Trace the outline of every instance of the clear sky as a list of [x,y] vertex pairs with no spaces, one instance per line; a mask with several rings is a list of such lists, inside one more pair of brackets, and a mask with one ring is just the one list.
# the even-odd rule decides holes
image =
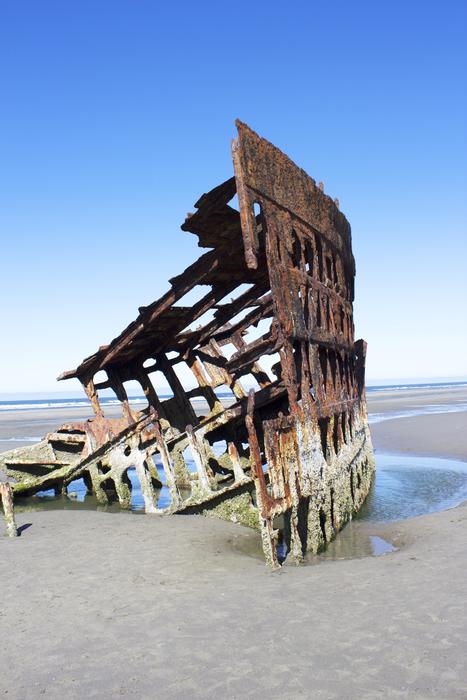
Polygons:
[[466,41],[467,5],[464,1],[362,2],[148,2],[144,0],[79,2],[2,0],[0,7],[0,161],[1,309],[0,388],[1,392],[67,390],[54,378],[111,339],[137,314],[137,307],[149,303],[167,289],[167,280],[197,258],[196,238],[178,229],[199,195],[232,175],[230,145],[236,116],[280,147],[336,197],[352,226],[357,272],[355,315],[357,337],[368,339],[367,377],[371,379],[467,376],[467,214],[466,209],[467,157]]

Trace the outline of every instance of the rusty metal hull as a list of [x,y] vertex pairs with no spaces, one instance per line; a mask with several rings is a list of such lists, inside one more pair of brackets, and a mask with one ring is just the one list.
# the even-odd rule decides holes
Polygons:
[[[139,315],[118,337],[58,379],[79,378],[96,416],[85,423],[63,426],[37,445],[0,455],[0,467],[17,481],[12,488],[16,496],[33,494],[48,487],[63,491],[72,480],[80,477],[103,504],[116,497],[123,507],[130,507],[131,491],[127,470],[135,466],[142,489],[146,512],[199,512],[213,514],[259,529],[267,562],[276,569],[285,557],[300,562],[307,551],[316,552],[328,542],[362,504],[372,483],[374,461],[367,419],[364,384],[366,343],[354,340],[353,307],[355,269],[349,224],[337,205],[302,169],[239,121],[238,138],[232,145],[234,176],[200,198],[181,228],[198,236],[200,246],[210,250],[171,282],[171,289],[160,299],[139,310]],[[122,407],[121,419],[107,419],[99,399],[99,390],[112,388]],[[124,384],[132,379],[138,381],[149,405],[142,412],[133,411]],[[151,377],[162,372],[174,396],[164,401]],[[168,487],[172,501],[166,510],[158,509],[158,490],[163,482]],[[199,400],[206,402],[204,415],[195,409]],[[239,211],[228,204],[237,194]]]

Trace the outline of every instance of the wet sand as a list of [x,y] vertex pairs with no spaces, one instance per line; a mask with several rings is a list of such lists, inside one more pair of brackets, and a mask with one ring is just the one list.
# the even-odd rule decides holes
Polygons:
[[414,454],[441,457],[447,457],[467,461],[467,454],[464,443],[467,435],[467,412],[428,415],[389,420],[370,426],[375,449],[386,452]]
[[[0,621],[0,692],[10,698],[181,698],[303,698],[372,700],[376,698],[467,698],[467,609],[465,572],[467,568],[467,504],[455,509],[379,527],[374,533],[393,543],[399,550],[384,556],[325,562],[298,568],[290,566],[271,574],[257,555],[257,535],[239,526],[201,517],[176,516],[167,518],[81,511],[48,511],[18,514],[17,521],[24,529],[17,540],[0,537],[1,584]],[[388,420],[371,426],[376,449],[456,456],[467,462],[466,412]],[[404,407],[467,400],[466,389],[452,393],[395,397],[369,395],[369,412],[397,411]]]
[[388,415],[406,411],[422,411],[427,408],[438,411],[462,407],[466,409],[458,412],[432,413],[385,420],[371,425],[371,433],[375,449],[386,452],[412,454],[452,458],[467,461],[467,387],[460,387],[453,389],[423,389],[407,391],[368,393],[368,410],[370,417],[376,414]]

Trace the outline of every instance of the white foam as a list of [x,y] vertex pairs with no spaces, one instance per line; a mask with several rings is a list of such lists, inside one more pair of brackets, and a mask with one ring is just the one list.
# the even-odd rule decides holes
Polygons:
[[382,413],[377,413],[369,414],[368,421],[371,424],[379,423],[384,421],[409,417],[413,417],[421,415],[436,414],[462,412],[467,411],[467,403],[458,403],[456,404],[434,404],[403,411],[398,411]]

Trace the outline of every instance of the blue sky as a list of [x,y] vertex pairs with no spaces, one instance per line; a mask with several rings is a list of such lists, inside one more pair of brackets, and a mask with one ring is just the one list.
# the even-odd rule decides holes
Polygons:
[[368,339],[368,379],[467,376],[466,186],[467,182],[466,2],[341,2],[173,3],[162,9],[158,2],[27,2],[3,0],[0,7],[0,198],[2,341],[0,348],[0,392],[66,390],[54,378],[111,339],[136,315],[138,306],[151,302],[167,289],[167,281],[197,257],[196,238],[178,229],[198,196],[232,174],[230,144],[237,116],[286,152],[338,199],[351,224],[357,268],[355,316],[357,336]]

